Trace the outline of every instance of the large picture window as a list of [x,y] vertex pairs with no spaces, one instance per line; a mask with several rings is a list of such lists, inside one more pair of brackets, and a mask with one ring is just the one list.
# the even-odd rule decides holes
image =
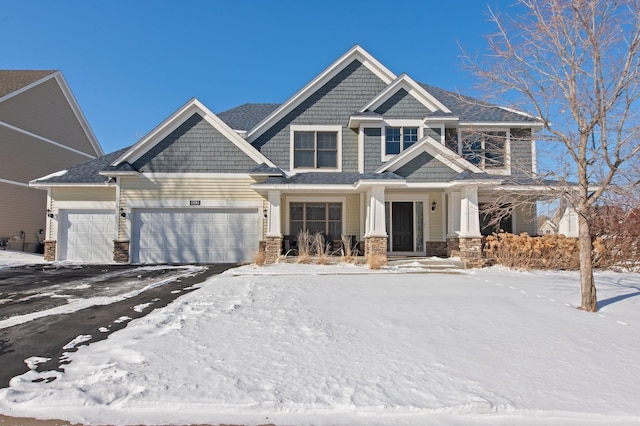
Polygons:
[[319,169],[327,168],[332,169],[337,168],[338,154],[338,132],[332,131],[295,131],[293,141],[294,168]]
[[418,127],[386,127],[385,140],[385,151],[387,155],[395,155],[407,149],[418,141]]
[[342,232],[342,203],[302,202],[295,202],[290,204],[290,235],[296,235],[301,231],[307,230],[311,233],[322,233],[332,239],[340,239]]

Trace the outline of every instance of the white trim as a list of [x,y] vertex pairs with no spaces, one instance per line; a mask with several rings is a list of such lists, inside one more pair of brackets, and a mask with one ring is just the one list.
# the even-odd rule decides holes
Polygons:
[[[381,155],[380,160],[384,163],[410,148],[402,149],[399,154],[386,154],[386,128],[389,127],[402,129],[406,127],[414,128],[418,128],[418,142],[424,137],[424,122],[420,119],[385,119],[381,125],[381,145],[380,149]],[[403,135],[401,131],[401,144],[402,142]]]
[[534,123],[530,122],[460,122],[459,125],[461,127],[473,127],[477,128],[498,127],[523,128],[542,128],[543,124]]
[[0,126],[8,128],[19,133],[24,134],[28,136],[41,141],[55,146],[75,153],[86,157],[90,159],[95,159],[97,156],[89,154],[76,149],[54,141],[26,130],[17,127],[7,123],[3,121],[0,121]]
[[41,183],[37,181],[32,181],[28,183],[30,187],[40,188],[61,187],[111,187],[115,186],[115,182],[93,183],[77,183],[73,182],[61,183]]
[[275,123],[280,120],[331,79],[335,76],[354,60],[358,60],[386,84],[391,83],[396,77],[394,74],[361,47],[357,45],[355,45],[322,72],[275,110],[270,115],[266,117],[247,133],[247,137],[249,141],[253,141],[261,135]]
[[[312,172],[342,172],[342,125],[289,125],[290,139],[290,158],[289,171],[297,173]],[[294,140],[295,132],[337,132],[337,137],[336,168],[294,168]],[[315,152],[317,153],[317,148]]]
[[458,173],[468,170],[477,173],[484,173],[481,169],[466,160],[441,144],[430,136],[428,135],[408,149],[395,156],[393,159],[384,164],[375,171],[375,173],[381,173],[388,170],[393,172],[413,159],[423,151],[429,154]]
[[62,210],[111,210],[115,211],[116,204],[115,200],[113,201],[56,201],[54,207],[53,212],[56,213]]
[[[426,253],[426,248],[424,245],[426,241],[430,241],[430,201],[430,197],[428,193],[414,194],[390,193],[392,194],[385,194],[385,202],[393,203],[396,202],[411,202],[413,205],[413,251],[408,253]],[[423,243],[423,251],[416,251],[417,224],[416,203],[421,201],[423,204]],[[392,207],[390,203],[389,208],[390,217],[385,218],[389,225],[389,253],[399,254],[404,252],[393,251]]]
[[392,82],[386,87],[368,103],[358,111],[362,113],[368,110],[374,111],[400,90],[403,89],[424,106],[431,112],[440,111],[447,113],[452,113],[448,108],[421,86],[412,79],[407,74],[403,73],[396,80]]
[[115,161],[111,165],[116,166],[125,162],[133,163],[180,126],[194,114],[198,113],[213,127],[259,165],[264,163],[271,167],[277,167],[270,160],[257,150],[220,119],[197,99],[193,98],[175,112],[140,140],[132,147]]
[[21,182],[0,178],[0,183],[4,183],[6,184],[24,187],[30,188],[31,187],[29,184]]
[[284,231],[285,229],[284,235],[290,235],[290,206],[291,202],[316,203],[342,203],[342,216],[341,220],[342,224],[341,234],[346,234],[346,212],[347,208],[346,197],[326,196],[319,195],[309,196],[285,196],[285,204],[286,208],[284,216],[285,221]]
[[534,138],[534,129],[532,128],[530,129],[531,135],[531,144],[532,166],[532,171],[534,176],[536,176],[538,172],[537,171],[537,154],[536,141]]
[[147,173],[139,173],[140,177],[145,177],[151,179],[160,179],[183,178],[214,179],[222,179],[226,178],[233,179],[252,179],[249,173],[175,173],[153,172]]
[[0,98],[0,103],[5,101],[22,93],[53,78],[56,73],[60,73],[60,71],[52,71],[51,73],[31,83],[5,95]]
[[363,123],[360,123],[358,130],[358,173],[364,173],[364,128]]
[[[511,175],[511,128],[487,127],[483,127],[481,134],[482,137],[482,132],[505,132],[504,151],[504,167],[500,168],[486,168],[486,166],[480,167],[476,166],[485,173],[493,175]],[[474,133],[474,129],[470,128],[459,128],[457,132],[458,134],[458,150],[461,157],[464,158],[463,153],[463,141],[462,139],[463,133]],[[482,141],[482,155],[481,162],[485,163],[485,139],[483,136]]]
[[[240,201],[221,199],[154,199],[150,200],[132,200],[127,202],[127,207],[126,212],[130,214],[133,209],[146,208],[152,209],[156,208],[160,209],[165,208],[169,209],[176,208],[186,208],[195,210],[200,209],[223,208],[260,208],[261,212],[264,207],[263,201]],[[193,206],[189,203],[194,200],[199,201],[201,205]]]

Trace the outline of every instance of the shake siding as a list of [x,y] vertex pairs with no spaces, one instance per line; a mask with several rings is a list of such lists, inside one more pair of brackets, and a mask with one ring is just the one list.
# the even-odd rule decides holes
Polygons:
[[383,115],[385,119],[422,119],[430,113],[429,110],[412,96],[404,89],[400,89],[379,107],[374,111],[377,113]]
[[93,156],[97,155],[63,93],[56,81],[53,78],[22,93],[0,103],[0,119],[12,125],[74,148]]
[[232,142],[225,137],[198,114],[194,114],[168,136],[161,141],[134,163],[134,167],[143,172],[228,173],[246,173],[258,164],[250,158]]
[[385,87],[384,83],[356,59],[339,73],[253,142],[253,145],[269,158],[278,166],[286,170],[290,170],[290,125],[342,125],[343,129],[342,152],[343,172],[356,172],[358,166],[357,133],[348,127],[349,117],[356,112],[365,104]]
[[511,155],[511,175],[517,177],[530,177],[532,170],[532,152],[531,129],[511,129],[510,143]]
[[0,127],[0,141],[2,148],[2,165],[0,169],[0,178],[26,183],[34,179],[42,177],[56,171],[67,169],[71,165],[87,161],[88,157],[45,142],[4,127]]
[[413,183],[422,182],[447,182],[459,174],[458,173],[425,152],[423,152],[403,166],[394,171],[395,173],[406,178],[407,182]]
[[371,173],[373,172],[382,165],[381,156],[381,128],[363,128],[364,136],[364,173]]
[[[171,200],[180,199],[185,200],[185,207],[189,207],[188,200],[215,200],[238,201],[254,201],[263,202],[264,198],[249,187],[256,182],[250,178],[146,178],[141,178],[125,178],[121,179],[120,202],[120,207],[126,210],[129,202],[135,200]],[[119,221],[118,233],[120,238],[126,238],[126,221],[131,219],[126,218]],[[193,207],[196,209],[201,207]]]

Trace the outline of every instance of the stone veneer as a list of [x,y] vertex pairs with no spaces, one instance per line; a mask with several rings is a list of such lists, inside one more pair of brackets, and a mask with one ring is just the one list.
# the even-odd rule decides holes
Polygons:
[[448,252],[447,249],[447,241],[425,241],[425,252],[426,256],[447,257]]
[[482,253],[482,237],[474,237],[472,238],[447,238],[447,253],[448,257],[459,257],[464,263],[466,268],[481,268],[485,264]]
[[45,240],[44,243],[44,260],[47,261],[55,261],[56,259],[56,240]]
[[384,258],[382,263],[387,264],[387,237],[365,237],[365,250],[364,254],[366,258],[370,255],[378,255]]
[[129,263],[129,254],[130,242],[127,240],[113,240],[114,248],[114,258],[113,258],[116,263]]
[[265,259],[265,263],[268,264],[275,263],[281,253],[282,247],[283,237],[266,237],[264,243]]

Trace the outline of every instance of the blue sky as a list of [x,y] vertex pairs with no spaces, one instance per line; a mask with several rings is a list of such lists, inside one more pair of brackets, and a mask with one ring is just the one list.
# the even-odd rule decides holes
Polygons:
[[471,52],[482,52],[486,47],[483,36],[495,30],[487,20],[487,5],[507,12],[514,0],[406,1],[332,1],[312,2],[294,1],[274,2],[254,1],[54,1],[4,0],[0,12],[0,69],[60,69],[106,153],[134,143],[192,97],[196,97],[215,113],[249,102],[282,103],[356,43],[362,46],[396,74],[407,72],[414,80],[474,95],[472,77],[461,69],[459,43]]

